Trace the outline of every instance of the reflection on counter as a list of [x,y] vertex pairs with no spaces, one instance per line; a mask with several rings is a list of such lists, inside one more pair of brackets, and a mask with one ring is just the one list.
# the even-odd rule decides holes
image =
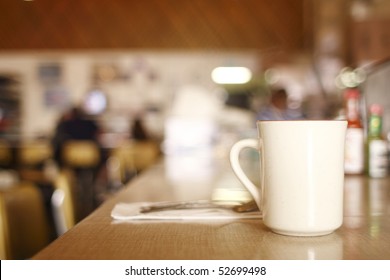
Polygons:
[[[348,228],[355,229],[362,227],[366,221],[371,221],[370,229],[372,236],[379,234],[380,228],[382,224],[382,217],[389,213],[390,209],[386,202],[388,199],[390,192],[387,178],[371,178],[363,176],[346,176],[345,179],[344,206],[344,221],[343,225]],[[361,217],[367,217],[367,219],[363,218]]]
[[267,247],[267,252],[263,252],[257,257],[261,258],[262,253],[263,254],[269,257],[271,255],[273,259],[282,259],[289,260],[293,259],[308,260],[339,260],[343,258],[343,239],[336,233],[331,233],[333,234],[308,239],[304,239],[297,237],[278,236],[277,238],[271,234],[266,236],[266,238],[262,241],[271,244],[271,245]]
[[381,216],[385,214],[386,214],[387,209],[386,208],[386,198],[389,193],[389,186],[385,183],[388,183],[383,179],[373,179],[369,180],[369,194],[368,192],[369,198],[369,212],[371,216]]
[[367,183],[367,181],[358,176],[351,176],[345,176],[344,191],[344,218],[343,225],[349,228],[358,228],[362,226],[362,219],[359,218],[365,215],[367,211],[365,208],[364,200],[365,198],[365,190]]
[[371,179],[369,185],[368,196],[369,194],[369,213],[371,217],[370,222],[370,236],[374,237],[374,238],[379,236],[383,222],[382,217],[386,215],[390,211],[386,201],[389,194],[389,187],[385,179]]

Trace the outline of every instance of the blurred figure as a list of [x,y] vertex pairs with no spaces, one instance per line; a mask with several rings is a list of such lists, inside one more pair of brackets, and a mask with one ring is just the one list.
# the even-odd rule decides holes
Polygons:
[[[96,187],[95,185],[99,176],[104,176],[104,168],[105,158],[104,153],[99,141],[100,132],[101,132],[99,125],[94,120],[87,118],[82,110],[78,107],[74,107],[70,111],[65,113],[61,118],[56,128],[52,143],[54,151],[55,160],[60,168],[67,166],[74,170],[77,178],[77,181],[79,197],[78,216],[82,218],[89,214],[98,204],[97,195],[95,191]],[[90,141],[96,143],[99,150],[99,162],[90,166],[80,166],[66,163],[63,157],[63,150],[66,144],[75,140]]]
[[98,125],[94,120],[86,118],[82,110],[77,107],[73,107],[72,109],[65,113],[60,119],[56,127],[52,142],[54,150],[55,159],[60,166],[64,165],[63,164],[63,160],[61,157],[61,151],[63,146],[67,141],[72,140],[88,140],[92,141],[96,143],[100,146],[99,141],[99,136],[101,131]]
[[98,142],[98,138],[100,131],[100,129],[97,123],[91,119],[87,119],[81,109],[75,106],[71,111],[70,115],[63,123],[63,128],[65,133],[68,138],[75,140],[89,140],[93,141]]
[[136,116],[132,124],[130,134],[133,139],[137,141],[145,141],[150,140],[150,138],[148,132],[147,132],[142,120],[140,116]]
[[71,117],[72,119],[72,110],[68,110],[61,115],[56,125],[53,137],[51,141],[52,147],[53,147],[54,159],[58,165],[58,166],[62,166],[63,164],[61,157],[61,149],[64,143],[68,137],[65,131],[64,125]]
[[282,88],[276,89],[272,91],[269,104],[265,107],[260,110],[257,116],[257,120],[292,120],[303,119],[302,115],[299,111],[288,109],[288,96],[286,90]]

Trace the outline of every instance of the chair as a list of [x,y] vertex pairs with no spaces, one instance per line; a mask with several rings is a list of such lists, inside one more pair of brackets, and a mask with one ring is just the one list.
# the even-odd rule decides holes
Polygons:
[[134,155],[134,162],[135,166],[138,171],[143,171],[157,162],[160,156],[160,151],[159,147],[157,143],[153,141],[136,141],[133,143]]
[[100,161],[100,153],[98,145],[95,142],[87,140],[73,140],[65,143],[64,147],[62,151],[62,156],[66,165],[70,166],[74,168],[90,168],[98,166]]
[[120,145],[112,150],[111,155],[107,163],[107,168],[109,176],[110,183],[115,185],[120,184],[124,184],[137,174],[137,171],[135,165],[135,161],[134,159],[135,155],[133,147],[132,142],[125,142]]
[[74,171],[76,177],[77,193],[76,197],[77,201],[77,215],[80,220],[93,211],[96,205],[95,185],[95,181],[98,173],[98,169],[101,161],[101,155],[99,146],[95,142],[87,140],[70,140],[65,143],[62,149],[62,157],[65,167]]
[[1,259],[26,259],[30,258],[36,253],[42,249],[51,242],[51,235],[48,217],[46,213],[42,196],[39,190],[33,183],[21,182],[13,187],[0,191],[0,255]]
[[52,150],[50,144],[44,141],[31,141],[22,143],[18,149],[17,156],[19,173],[22,179],[30,181],[37,183],[48,183],[51,179],[46,177],[44,170],[45,165],[48,160],[52,158]]
[[5,141],[1,139],[0,140],[0,167],[4,167],[5,168],[9,167],[12,163],[12,151],[10,145]]
[[32,141],[30,142],[26,142],[21,144],[19,148],[18,155],[18,159],[20,164],[31,166],[35,165],[42,164],[48,159],[52,157],[52,150],[50,144],[44,141]]
[[60,171],[54,181],[54,190],[51,201],[53,217],[57,236],[61,235],[67,231],[75,225],[77,220],[76,216],[75,185],[75,180],[74,176],[73,171],[66,169]]
[[129,178],[129,174],[134,175],[144,170],[152,165],[156,163],[160,156],[160,151],[158,145],[153,141],[126,141],[118,147],[113,150],[112,155],[118,162],[120,172],[120,176],[124,184]]

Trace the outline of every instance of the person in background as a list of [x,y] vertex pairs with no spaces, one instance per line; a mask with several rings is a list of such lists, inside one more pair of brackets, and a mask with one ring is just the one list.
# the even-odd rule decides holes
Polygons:
[[64,114],[61,118],[56,127],[54,135],[52,141],[54,152],[55,159],[60,166],[64,165],[61,156],[61,151],[63,146],[67,141],[72,140],[88,140],[92,141],[96,143],[100,146],[99,141],[99,135],[101,131],[98,124],[94,120],[86,118],[82,110],[78,107],[74,107]]
[[145,128],[141,118],[140,116],[136,116],[132,124],[130,133],[132,138],[137,141],[146,141],[150,139],[150,138]]
[[262,108],[257,115],[257,120],[292,120],[303,119],[302,115],[299,111],[295,111],[288,108],[288,96],[286,90],[282,88],[278,89],[275,89],[272,91],[269,103],[266,107]]
[[85,140],[94,142],[99,149],[100,157],[100,161],[94,166],[82,168],[74,167],[76,168],[71,167],[75,172],[78,189],[78,220],[89,214],[99,203],[97,191],[97,183],[99,178],[101,177],[105,178],[105,168],[106,156],[104,155],[104,151],[100,143],[99,138],[101,130],[97,122],[89,118],[84,114],[83,110],[78,107],[74,107],[68,112],[63,115],[56,128],[56,131],[52,141],[54,151],[55,159],[59,167],[61,168],[67,165],[62,157],[62,150],[68,141],[79,140]]
[[72,116],[72,110],[66,110],[60,117],[55,127],[54,133],[52,138],[51,140],[51,144],[53,149],[53,153],[54,159],[58,166],[61,167],[63,166],[63,162],[61,156],[61,150],[63,145],[67,138],[67,136],[65,132],[64,125],[68,119],[69,120]]
[[74,107],[71,111],[71,115],[64,123],[64,131],[70,139],[75,140],[89,140],[93,141],[98,142],[99,132],[100,134],[100,129],[98,125],[94,120],[86,118],[86,117],[82,110],[78,107]]

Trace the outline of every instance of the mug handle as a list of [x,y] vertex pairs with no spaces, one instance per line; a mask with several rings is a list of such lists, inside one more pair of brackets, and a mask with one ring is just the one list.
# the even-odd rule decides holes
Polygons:
[[262,143],[261,139],[253,139],[247,138],[249,139],[243,139],[235,143],[232,147],[230,151],[230,160],[231,166],[234,172],[237,177],[246,188],[252,196],[256,203],[259,209],[261,210],[260,196],[260,192],[256,186],[248,177],[244,172],[239,161],[239,156],[241,151],[246,148],[252,148],[260,151],[262,147]]

